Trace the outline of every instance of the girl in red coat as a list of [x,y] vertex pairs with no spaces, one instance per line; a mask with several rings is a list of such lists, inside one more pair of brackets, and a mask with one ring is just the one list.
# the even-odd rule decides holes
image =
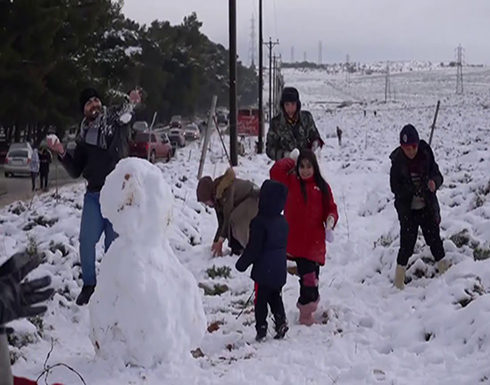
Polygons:
[[286,158],[276,162],[270,171],[270,178],[285,184],[289,190],[285,210],[285,216],[290,228],[287,249],[288,258],[296,261],[298,274],[300,278],[300,294],[297,304],[300,314],[300,324],[311,326],[314,322],[313,314],[317,309],[320,298],[318,288],[319,268],[325,264],[326,252],[326,232],[334,228],[338,220],[338,212],[331,189],[321,174],[315,154],[309,150],[302,150],[299,155],[297,161]]

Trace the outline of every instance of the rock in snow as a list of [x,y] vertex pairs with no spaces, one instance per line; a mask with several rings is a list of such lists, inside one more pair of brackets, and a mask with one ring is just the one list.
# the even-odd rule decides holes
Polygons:
[[121,364],[151,367],[163,362],[174,362],[189,356],[191,350],[197,348],[204,335],[207,324],[197,283],[193,276],[177,259],[168,243],[167,232],[172,220],[173,195],[169,186],[162,177],[161,171],[155,166],[144,160],[130,158],[121,161],[107,179],[101,194],[102,214],[112,222],[119,236],[110,248],[101,265],[97,288],[89,306],[91,323],[91,339],[98,354],[103,358]]

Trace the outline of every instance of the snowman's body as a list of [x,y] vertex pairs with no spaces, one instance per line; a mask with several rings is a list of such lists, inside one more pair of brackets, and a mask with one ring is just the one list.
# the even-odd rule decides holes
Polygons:
[[121,161],[107,179],[101,194],[102,214],[110,220],[119,236],[111,246],[101,264],[97,287],[89,305],[91,321],[91,337],[98,354],[104,358],[118,361],[124,364],[151,367],[163,362],[181,360],[201,343],[206,327],[206,318],[202,306],[201,295],[194,277],[177,259],[170,247],[167,238],[167,231],[172,219],[173,196],[159,169],[144,160],[130,158]]

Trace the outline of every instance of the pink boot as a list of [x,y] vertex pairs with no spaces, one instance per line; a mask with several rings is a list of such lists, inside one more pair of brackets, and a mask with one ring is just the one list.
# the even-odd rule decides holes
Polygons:
[[303,305],[298,302],[296,307],[300,310],[299,322],[301,325],[312,326],[315,322],[315,318],[314,320],[313,314],[317,309],[320,298],[315,302],[311,302],[307,304]]

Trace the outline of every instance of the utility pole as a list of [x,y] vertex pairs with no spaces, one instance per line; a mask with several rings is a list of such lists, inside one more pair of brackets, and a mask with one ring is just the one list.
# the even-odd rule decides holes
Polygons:
[[291,63],[294,63],[295,61],[295,57],[294,46],[292,46],[291,49]]
[[306,64],[307,60],[307,53],[305,50],[304,54],[304,58],[303,60]]
[[229,88],[230,110],[230,117],[229,121],[230,131],[230,155],[232,166],[238,166],[238,154],[237,131],[237,90],[236,86],[237,68],[237,39],[236,16],[236,0],[229,0]]
[[255,68],[256,56],[256,36],[255,17],[253,13],[252,16],[251,20],[250,49],[249,56],[250,66],[251,68]]
[[[272,96],[272,107],[275,112],[276,101],[277,91],[277,64],[278,56],[274,55],[273,56],[273,75],[272,73],[273,82],[272,91],[273,89]],[[273,114],[275,113],[271,112],[271,116],[275,115]]]
[[456,93],[459,94],[463,94],[464,90],[463,85],[463,66],[464,50],[460,43],[456,50],[456,57],[457,63],[456,61],[457,71],[457,80]]
[[273,66],[272,59],[273,61],[272,51],[274,47],[275,46],[279,44],[279,41],[274,42],[273,43],[271,38],[269,38],[269,42],[264,44],[268,47],[269,51],[269,124],[272,119],[272,64]]
[[318,64],[321,65],[322,65],[323,57],[323,52],[322,41],[320,41],[319,44],[319,51]]
[[259,120],[259,124],[258,148],[257,150],[259,154],[262,154],[264,149],[264,124],[263,101],[263,43],[263,9],[262,0],[259,0],[259,59],[259,66],[258,73],[259,77],[258,82],[258,100]]
[[390,73],[390,64],[388,61],[386,69],[385,88],[385,103],[387,102],[389,97],[390,97],[391,92]]
[[347,54],[346,59],[346,82],[349,83],[350,83],[350,56],[351,55]]

